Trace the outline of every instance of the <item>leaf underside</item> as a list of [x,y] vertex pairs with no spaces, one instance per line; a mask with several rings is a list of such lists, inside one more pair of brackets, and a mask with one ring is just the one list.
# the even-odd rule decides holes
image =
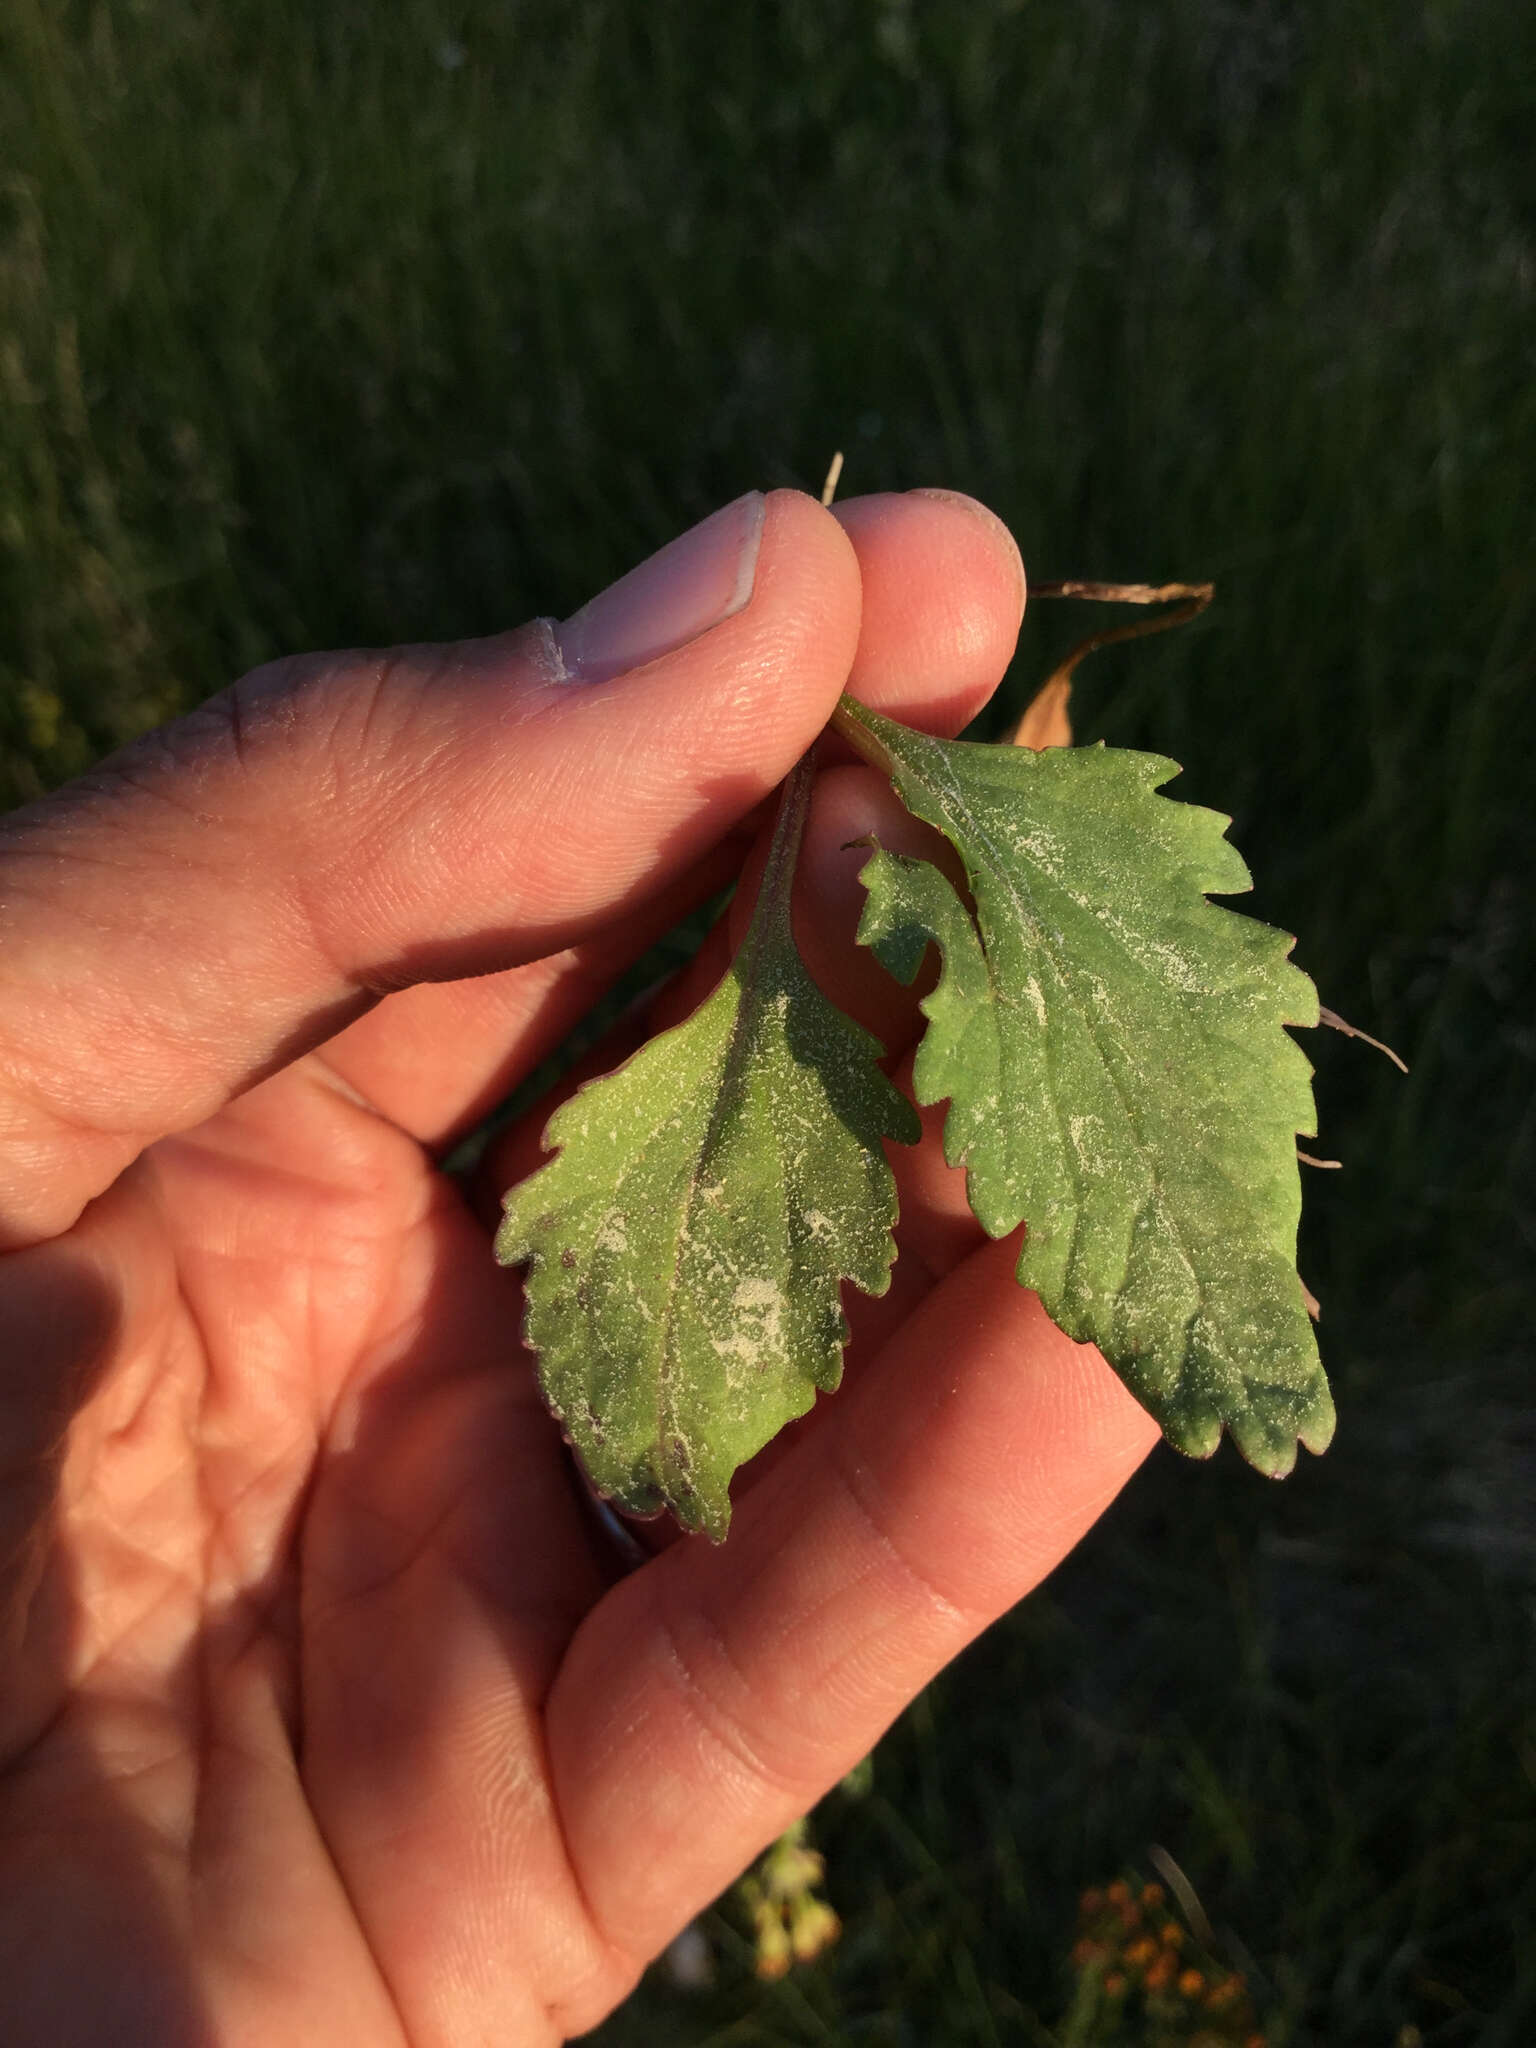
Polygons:
[[913,1077],[919,1102],[949,1101],[944,1144],[949,1163],[966,1167],[971,1207],[993,1237],[1028,1224],[1017,1273],[1069,1336],[1096,1344],[1181,1451],[1207,1456],[1226,1425],[1246,1458],[1277,1477],[1294,1465],[1297,1441],[1320,1451],[1332,1436],[1333,1409],[1294,1260],[1300,1197],[1294,1138],[1315,1128],[1308,1061],[1281,1027],[1317,1023],[1316,991],[1289,961],[1290,937],[1206,900],[1251,886],[1219,814],[1156,795],[1178,764],[1135,752],[1100,748],[1045,752],[931,739],[843,699],[838,725],[862,752],[888,772],[907,807],[950,839],[967,868],[975,916],[935,866],[877,850],[862,872],[869,898],[859,936],[901,980],[911,981],[930,942],[943,956]]
[[889,1286],[897,1198],[881,1138],[916,1139],[916,1113],[877,1068],[881,1046],[825,999],[803,966],[789,927],[789,890],[811,773],[803,763],[785,797],[751,927],[724,981],[685,1024],[654,1039],[616,1072],[584,1088],[554,1115],[544,1138],[559,1154],[507,1196],[495,1254],[505,1264],[528,1261],[526,1339],[538,1353],[546,1397],[599,1491],[640,1515],[670,1508],[684,1527],[725,1536],[732,1472],[840,1378],[846,1330],[838,1292],[844,1278],[875,1295]]

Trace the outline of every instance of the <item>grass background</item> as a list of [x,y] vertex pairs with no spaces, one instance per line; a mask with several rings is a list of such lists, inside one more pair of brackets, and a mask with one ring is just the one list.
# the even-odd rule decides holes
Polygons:
[[[1337,1038],[1313,1047],[1330,1175],[1312,1177],[1302,1251],[1343,1416],[1337,1448],[1274,1491],[1225,1453],[1198,1469],[1161,1453],[1068,1567],[929,1691],[878,1751],[870,1796],[829,1802],[817,1820],[846,1937],[825,1962],[763,1989],[730,1907],[713,1919],[717,1982],[688,1994],[658,1976],[601,2033],[605,2043],[1097,2043],[1154,2038],[1073,2007],[1067,1962],[1077,1893],[1166,1845],[1195,1885],[1278,2044],[1524,2044],[1536,2037],[1536,1407],[1531,1396],[1533,862],[1536,161],[1526,141],[1536,13],[1484,0],[792,0],[728,10],[697,0],[396,1],[0,0],[0,803],[22,801],[279,650],[491,631],[537,611],[560,614],[702,512],[755,483],[817,486],[832,448],[847,450],[846,491],[943,482],[981,495],[1011,522],[1038,577],[1216,578],[1217,605],[1192,629],[1100,657],[1079,675],[1079,736],[1151,746],[1187,764],[1178,793],[1225,809],[1260,882],[1253,908],[1293,931],[1326,1001],[1406,1054],[1410,1079]],[[1015,710],[1082,619],[1039,608],[1001,703]]]

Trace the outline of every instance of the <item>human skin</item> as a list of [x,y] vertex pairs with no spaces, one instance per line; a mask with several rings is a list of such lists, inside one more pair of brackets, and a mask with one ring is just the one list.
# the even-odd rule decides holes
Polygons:
[[[599,681],[562,680],[545,626],[452,646],[304,657],[273,665],[0,826],[0,1971],[8,2048],[547,2045],[595,2026],[674,1933],[863,1754],[922,1684],[1066,1554],[1146,1454],[1157,1432],[1095,1351],[1064,1339],[1012,1277],[1016,1244],[985,1242],[935,1141],[900,1156],[900,1261],[886,1297],[854,1301],[847,1381],[740,1476],[729,1541],[659,1540],[637,1570],[606,1539],[520,1345],[520,1280],[490,1256],[497,1186],[537,1157],[537,1124],[510,1132],[468,1190],[438,1170],[444,1151],[542,1058],[626,963],[742,862],[775,785],[823,727],[840,690],[931,731],[957,731],[995,688],[1013,648],[1025,591],[1012,539],[980,506],[941,492],[851,500],[833,513],[784,491],[766,499],[748,600],[681,646]],[[899,846],[914,829],[868,769],[832,764],[819,784],[797,889],[797,925],[812,969],[900,1055],[918,1025],[910,1001],[851,948],[861,830]],[[724,933],[656,1011],[661,1021],[698,998],[723,956]]]

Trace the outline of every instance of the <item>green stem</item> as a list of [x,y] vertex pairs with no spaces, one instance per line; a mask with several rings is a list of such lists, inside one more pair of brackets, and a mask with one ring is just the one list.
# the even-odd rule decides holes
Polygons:
[[872,722],[873,714],[846,693],[841,696],[829,722],[830,728],[855,749],[865,761],[889,777],[894,778],[895,763],[879,738]]
[[792,937],[790,912],[793,877],[808,811],[814,776],[814,747],[798,760],[783,785],[773,833],[751,920],[740,950],[743,962],[755,956],[765,942]]

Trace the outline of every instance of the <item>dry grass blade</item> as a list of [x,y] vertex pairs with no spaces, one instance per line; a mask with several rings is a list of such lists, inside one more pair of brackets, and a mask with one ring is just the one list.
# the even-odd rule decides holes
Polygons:
[[1074,598],[1088,601],[1171,607],[1162,613],[1122,626],[1107,628],[1085,638],[1072,649],[1037,692],[1009,737],[1013,744],[1039,749],[1072,745],[1072,731],[1067,709],[1073,672],[1082,660],[1101,647],[1163,631],[1193,619],[1209,605],[1215,592],[1213,583],[1122,584],[1083,579],[1071,579],[1030,585],[1030,598]]
[[1084,580],[1069,580],[1032,586],[1032,598],[1070,598],[1147,606],[1168,605],[1169,610],[1122,626],[1107,628],[1086,638],[1073,649],[1051,675],[1044,687],[1069,679],[1078,664],[1091,653],[1103,647],[1164,631],[1192,620],[1211,603],[1214,593],[1213,583],[1115,584]]
[[1157,1843],[1148,1847],[1148,1859],[1176,1898],[1192,1931],[1203,1946],[1209,1948],[1215,1945],[1215,1933],[1193,1884],[1168,1850]]
[[1055,747],[1070,747],[1074,740],[1068,708],[1072,685],[1065,675],[1057,673],[1039,689],[1013,730],[1011,738],[1013,744],[1039,751]]
[[1319,1023],[1350,1037],[1358,1039],[1379,1051],[1391,1061],[1406,1075],[1409,1071],[1407,1063],[1389,1046],[1349,1023],[1335,1012],[1325,1007],[1319,1007]]

